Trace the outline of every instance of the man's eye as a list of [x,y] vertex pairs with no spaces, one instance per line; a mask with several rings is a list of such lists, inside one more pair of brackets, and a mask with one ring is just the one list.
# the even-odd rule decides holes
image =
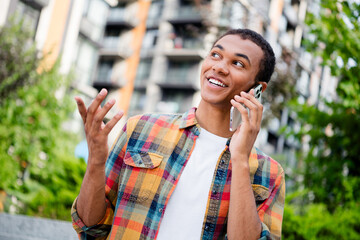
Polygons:
[[242,62],[238,61],[234,61],[234,63],[235,65],[240,67],[244,67],[244,64]]
[[220,56],[218,53],[214,52],[210,54],[212,55],[211,56],[215,58],[219,58]]

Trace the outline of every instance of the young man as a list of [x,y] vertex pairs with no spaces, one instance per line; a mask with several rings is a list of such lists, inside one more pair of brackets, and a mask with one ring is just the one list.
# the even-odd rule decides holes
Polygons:
[[[105,125],[102,121],[105,115],[114,104],[112,99],[101,108],[100,105],[107,94],[106,90],[102,90],[87,110],[81,98],[75,98],[84,123],[89,150],[88,164],[79,196],[74,202],[72,213],[73,224],[81,239],[222,239],[280,239],[285,190],[284,172],[278,163],[253,146],[260,128],[263,108],[261,104],[254,96],[253,86],[261,84],[264,91],[274,70],[275,60],[274,54],[270,46],[259,34],[247,29],[230,30],[217,40],[202,65],[200,78],[201,84],[201,101],[197,109],[193,108],[182,115],[148,114],[130,118],[120,134],[116,143],[108,157],[107,136],[122,114],[117,115]],[[233,132],[229,131],[230,106],[236,107],[241,112],[242,124]]]

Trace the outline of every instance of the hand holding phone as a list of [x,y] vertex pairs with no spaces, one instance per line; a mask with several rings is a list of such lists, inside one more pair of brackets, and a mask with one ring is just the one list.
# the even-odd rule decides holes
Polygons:
[[[241,115],[241,114],[233,105],[230,110],[230,123],[229,130],[231,131],[235,131],[241,123],[242,120]],[[260,85],[259,83],[258,85],[254,87],[254,97],[259,101],[261,101],[262,87],[261,83]],[[247,110],[249,115],[249,110],[243,103],[243,105]],[[249,92],[251,90],[250,88]]]

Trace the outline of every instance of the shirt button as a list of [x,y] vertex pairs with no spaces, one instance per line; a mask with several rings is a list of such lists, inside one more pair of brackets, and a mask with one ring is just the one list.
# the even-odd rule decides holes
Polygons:
[[160,208],[159,211],[161,214],[163,212],[163,208]]
[[205,230],[208,230],[209,228],[210,227],[206,225],[205,228]]
[[214,189],[213,194],[216,195],[217,193],[216,189],[215,191]]

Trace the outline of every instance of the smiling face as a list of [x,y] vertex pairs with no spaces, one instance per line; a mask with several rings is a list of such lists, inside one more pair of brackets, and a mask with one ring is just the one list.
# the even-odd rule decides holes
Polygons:
[[227,35],[217,41],[204,61],[201,68],[201,93],[202,101],[223,107],[230,108],[230,100],[242,91],[248,91],[255,83],[255,78],[259,70],[260,62],[263,57],[263,52],[259,46],[249,40],[245,40],[236,35]]

